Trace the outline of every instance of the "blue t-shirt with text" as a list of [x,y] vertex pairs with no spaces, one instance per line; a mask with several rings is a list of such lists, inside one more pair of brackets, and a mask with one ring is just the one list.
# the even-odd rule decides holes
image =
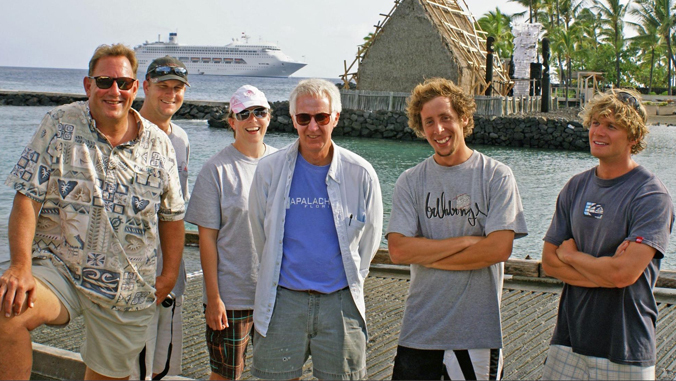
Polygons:
[[284,224],[283,255],[280,273],[279,285],[292,290],[311,290],[327,293],[335,292],[348,286],[330,201],[327,190],[326,181],[329,166],[315,166],[307,162],[299,152],[296,163],[289,195],[289,201]]

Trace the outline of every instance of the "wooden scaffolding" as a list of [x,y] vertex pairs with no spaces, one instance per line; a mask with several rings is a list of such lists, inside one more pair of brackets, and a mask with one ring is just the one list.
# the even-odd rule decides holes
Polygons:
[[513,86],[513,82],[509,79],[507,71],[503,66],[501,60],[495,54],[493,60],[493,81],[486,81],[486,61],[487,57],[486,44],[487,35],[479,26],[464,0],[395,0],[392,9],[386,14],[379,14],[385,18],[375,25],[375,30],[368,41],[358,47],[358,51],[352,63],[348,66],[344,60],[344,73],[340,75],[344,83],[344,88],[348,89],[350,82],[358,83],[358,67],[372,45],[376,43],[384,27],[399,5],[406,1],[419,1],[423,7],[430,21],[439,32],[448,49],[452,51],[457,60],[463,78],[469,78],[470,82],[466,88],[470,88],[473,95],[483,95],[490,85],[496,93],[505,96]]

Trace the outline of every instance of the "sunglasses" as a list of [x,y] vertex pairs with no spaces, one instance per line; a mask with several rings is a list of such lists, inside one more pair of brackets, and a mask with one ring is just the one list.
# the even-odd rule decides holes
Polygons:
[[261,119],[267,117],[268,113],[268,108],[264,108],[260,107],[262,108],[256,108],[252,110],[248,109],[246,109],[238,113],[234,114],[235,118],[240,121],[247,120],[250,116],[252,113],[256,118]]
[[620,91],[615,93],[615,95],[620,101],[636,110],[640,114],[639,109],[640,111],[640,102],[632,95],[626,92]]
[[93,77],[89,76],[90,79],[94,79],[97,87],[101,89],[108,89],[112,87],[113,83],[117,83],[117,87],[121,90],[130,90],[133,86],[137,79],[125,77],[119,77],[115,78],[113,77],[101,76]]
[[186,78],[188,73],[186,68],[174,66],[158,66],[152,70],[148,75],[153,78],[167,75],[174,74],[182,78]]
[[304,126],[308,126],[313,118],[318,125],[323,126],[327,125],[331,119],[331,114],[327,113],[319,113],[314,115],[305,113],[295,114],[296,121],[299,125]]

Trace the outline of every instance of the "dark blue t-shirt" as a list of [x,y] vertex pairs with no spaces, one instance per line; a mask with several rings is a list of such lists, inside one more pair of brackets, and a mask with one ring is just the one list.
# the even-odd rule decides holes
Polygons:
[[564,187],[558,197],[555,214],[544,240],[558,246],[567,239],[574,238],[579,251],[598,257],[613,256],[618,246],[624,241],[641,242],[657,250],[654,258],[634,284],[623,288],[587,288],[565,284],[561,296],[557,322],[551,344],[571,347],[574,352],[582,355],[604,358],[616,363],[643,366],[655,366],[655,326],[658,311],[653,291],[659,272],[660,261],[666,250],[674,218],[673,203],[665,186],[649,171],[639,166],[623,176],[609,180],[599,179],[595,173],[595,168],[574,176]]

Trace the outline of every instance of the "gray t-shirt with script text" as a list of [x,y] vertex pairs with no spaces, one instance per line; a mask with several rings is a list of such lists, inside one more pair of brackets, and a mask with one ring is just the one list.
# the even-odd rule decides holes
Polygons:
[[[402,174],[395,185],[391,215],[387,233],[399,233],[409,237],[420,236],[432,239],[440,239],[463,236],[486,236],[494,231],[513,230],[517,239],[527,234],[521,201],[515,179],[509,167],[474,150],[470,158],[462,164],[450,167],[441,166],[431,157]],[[415,264],[411,265],[411,282],[398,345],[419,349],[449,350],[458,349],[502,348],[502,338],[500,312],[500,303],[504,273],[502,262],[482,269],[463,271],[450,271],[434,269]]]

